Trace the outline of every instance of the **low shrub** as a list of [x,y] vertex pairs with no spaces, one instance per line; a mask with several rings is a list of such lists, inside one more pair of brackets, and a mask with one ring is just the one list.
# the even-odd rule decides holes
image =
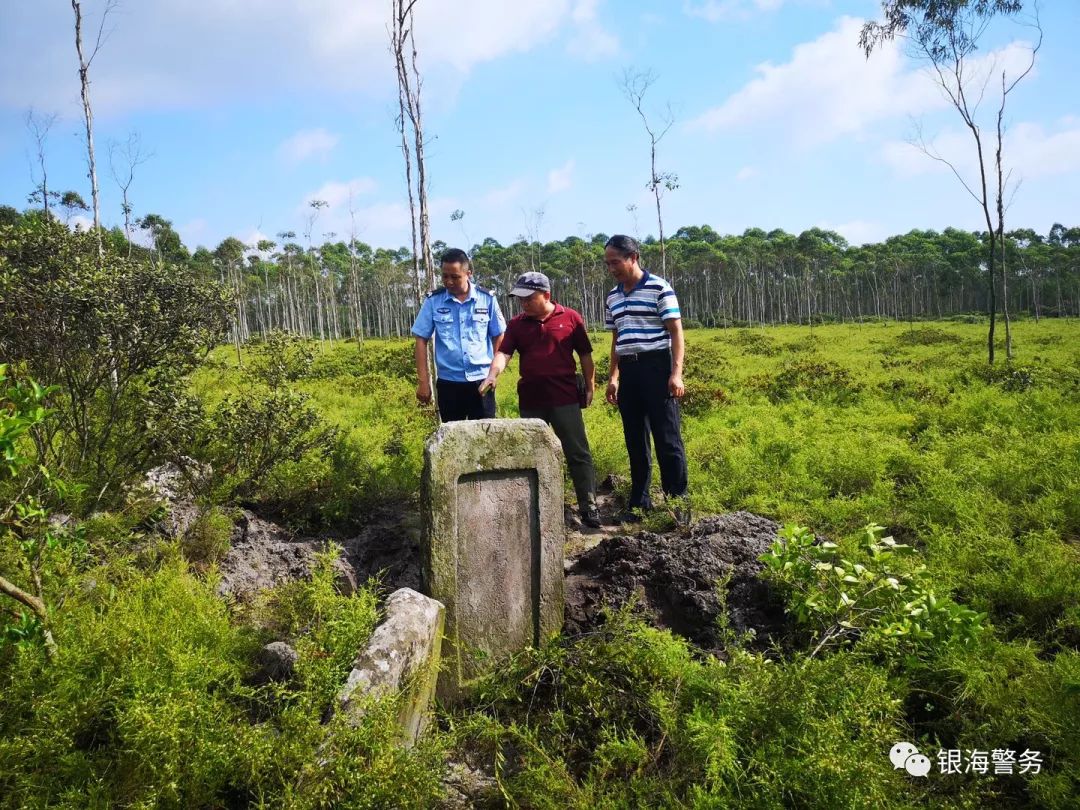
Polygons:
[[905,346],[950,344],[957,344],[962,342],[962,338],[954,333],[946,331],[936,327],[921,327],[917,329],[910,329],[897,336],[895,340],[896,345]]
[[863,386],[853,379],[850,372],[833,361],[808,359],[786,362],[779,372],[771,377],[760,377],[755,380],[756,387],[763,392],[775,403],[801,396],[813,400],[829,400],[841,404],[850,404],[858,398]]
[[315,359],[310,372],[311,378],[322,379],[378,374],[397,379],[405,378],[415,385],[417,380],[415,366],[413,342],[400,340],[371,340],[347,349],[343,348],[322,354]]
[[763,356],[774,356],[780,352],[775,340],[763,332],[743,329],[736,331],[732,337],[731,342],[742,349],[747,354]]
[[493,767],[506,803],[532,807],[819,806],[824,802],[845,806],[895,806],[896,797],[908,791],[895,774],[884,753],[902,733],[898,728],[899,707],[879,669],[841,654],[791,667],[777,667],[762,657],[736,651],[728,664],[694,657],[683,640],[637,623],[628,608],[610,617],[601,631],[571,642],[556,641],[522,654],[482,681],[473,700],[451,720],[460,747]]
[[232,518],[219,508],[212,507],[200,513],[187,530],[181,540],[181,548],[185,558],[191,563],[203,568],[219,561],[226,555],[230,547],[232,530],[234,524]]
[[266,635],[233,621],[227,606],[215,593],[216,581],[193,577],[175,550],[155,569],[138,576],[130,571],[97,572],[98,586],[79,590],[56,615],[55,630],[61,655],[49,666],[39,648],[25,647],[0,671],[0,808],[150,807],[175,808],[264,806],[302,808],[393,806],[427,808],[439,794],[440,740],[435,734],[412,749],[401,748],[395,736],[396,706],[392,700],[375,705],[356,727],[342,717],[324,726],[322,719],[357,650],[366,640],[375,622],[374,595],[366,590],[348,598],[334,593],[327,557],[310,582],[297,583],[277,596],[282,626],[295,633],[298,678],[287,685],[251,686],[254,656]]

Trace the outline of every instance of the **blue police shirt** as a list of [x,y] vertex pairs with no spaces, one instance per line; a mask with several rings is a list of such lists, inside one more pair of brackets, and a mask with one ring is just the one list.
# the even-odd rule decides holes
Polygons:
[[506,326],[496,298],[491,292],[478,287],[470,281],[468,295],[464,301],[459,301],[445,289],[434,291],[424,300],[411,331],[414,336],[427,340],[435,336],[435,360],[439,379],[455,382],[480,381],[486,377],[493,359],[492,338],[504,333]]

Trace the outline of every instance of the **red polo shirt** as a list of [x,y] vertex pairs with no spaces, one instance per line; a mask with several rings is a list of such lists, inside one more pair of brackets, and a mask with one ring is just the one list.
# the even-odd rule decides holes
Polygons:
[[575,376],[577,368],[573,353],[588,354],[593,350],[582,318],[577,312],[556,303],[554,311],[542,322],[521,313],[511,319],[507,325],[499,351],[511,357],[516,350],[521,356],[520,380],[518,384],[519,404],[522,409],[537,409],[563,406],[578,402]]

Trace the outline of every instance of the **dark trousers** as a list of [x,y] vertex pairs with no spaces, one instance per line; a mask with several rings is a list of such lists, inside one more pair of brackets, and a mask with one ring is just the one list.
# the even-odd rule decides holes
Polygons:
[[439,414],[442,422],[494,418],[496,409],[494,390],[489,391],[483,396],[479,394],[479,382],[453,382],[439,379],[436,383],[436,388]]
[[595,504],[595,475],[593,462],[580,406],[576,403],[563,406],[538,409],[520,408],[519,413],[522,418],[541,418],[550,425],[560,441],[574,487],[580,510],[591,509]]
[[622,420],[631,476],[630,508],[651,508],[650,489],[652,470],[650,439],[651,434],[660,468],[662,488],[667,497],[678,497],[686,494],[688,483],[687,463],[682,439],[679,402],[668,393],[668,381],[671,371],[671,354],[667,351],[641,353],[634,358],[619,357],[620,382],[618,392],[618,406]]

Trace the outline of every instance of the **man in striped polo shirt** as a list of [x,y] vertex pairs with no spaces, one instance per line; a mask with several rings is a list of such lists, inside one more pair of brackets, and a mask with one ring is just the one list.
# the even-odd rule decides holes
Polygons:
[[[652,467],[650,440],[651,433],[660,467],[662,488],[667,498],[680,498],[687,494],[687,463],[681,434],[679,400],[686,393],[683,379],[684,341],[678,299],[667,281],[641,269],[639,243],[627,235],[614,235],[605,245],[605,263],[616,285],[606,296],[605,329],[613,332],[607,401],[618,406],[622,420],[631,473],[631,490],[626,512],[616,517],[625,522],[640,520],[635,511],[651,510],[650,488]],[[689,517],[685,504],[676,508],[676,519],[684,523]]]

